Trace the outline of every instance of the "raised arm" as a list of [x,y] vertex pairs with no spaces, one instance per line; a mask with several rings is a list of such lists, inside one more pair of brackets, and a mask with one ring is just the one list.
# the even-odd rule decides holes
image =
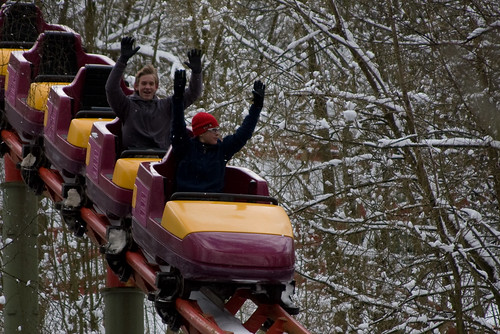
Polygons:
[[202,66],[201,60],[202,58],[202,51],[198,49],[192,49],[187,54],[188,58],[188,62],[185,62],[185,65],[189,67],[192,71],[191,76],[188,87],[185,91],[184,96],[184,105],[186,108],[197,100],[201,95],[203,87]]
[[250,108],[249,113],[244,119],[241,125],[234,134],[224,137],[223,142],[224,152],[226,160],[231,159],[233,155],[243,148],[246,143],[252,136],[259,118],[261,110],[262,110],[265,93],[265,85],[260,81],[254,82],[253,95],[253,103]]
[[121,41],[120,57],[115,64],[107,80],[105,87],[108,102],[110,106],[116,114],[119,117],[123,119],[129,107],[129,101],[122,89],[120,85],[122,77],[129,59],[138,51],[140,47],[132,48],[135,41],[132,37],[124,37]]
[[184,97],[186,81],[186,74],[184,70],[176,70],[174,77],[174,94],[172,97],[172,114],[171,141],[173,152],[177,155],[182,153],[183,148],[189,140],[189,136],[186,129],[186,125],[184,115]]

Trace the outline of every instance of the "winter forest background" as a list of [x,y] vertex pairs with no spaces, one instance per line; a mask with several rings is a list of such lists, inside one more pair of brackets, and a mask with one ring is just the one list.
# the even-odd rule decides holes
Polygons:
[[[36,1],[48,22],[66,24],[82,35],[87,51],[118,58],[121,36],[133,35],[142,49],[129,63],[126,74],[133,75],[143,63],[154,63],[161,75],[160,95],[172,94],[173,70],[183,66],[187,51],[196,46],[204,51],[204,91],[200,100],[186,111],[190,117],[201,109],[213,113],[221,122],[223,132],[230,132],[240,123],[249,106],[253,81],[260,78],[267,86],[264,111],[253,139],[231,163],[255,170],[269,182],[271,195],[277,197],[292,219],[296,237],[297,301],[303,311],[296,317],[313,333],[497,333],[500,325],[500,4],[497,0],[385,0],[194,0],[188,1],[132,0],[70,1]],[[102,331],[102,297],[97,293],[104,283],[104,261],[88,238],[78,239],[64,230],[49,201],[40,201],[40,249],[42,277],[47,277],[41,288],[42,333],[97,333]],[[145,300],[147,333],[166,332],[150,304]]]

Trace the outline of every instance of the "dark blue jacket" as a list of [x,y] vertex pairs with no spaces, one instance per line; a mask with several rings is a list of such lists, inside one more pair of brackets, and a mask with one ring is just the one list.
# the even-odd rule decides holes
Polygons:
[[176,191],[201,192],[222,192],[224,187],[225,166],[235,153],[241,150],[249,139],[251,138],[257,123],[262,108],[252,105],[242,124],[234,134],[226,136],[215,145],[209,145],[201,143],[197,137],[191,138],[186,130],[186,124],[184,118],[184,109],[183,100],[173,99],[172,110],[173,115],[171,135],[171,140],[173,152],[179,161],[176,176]]

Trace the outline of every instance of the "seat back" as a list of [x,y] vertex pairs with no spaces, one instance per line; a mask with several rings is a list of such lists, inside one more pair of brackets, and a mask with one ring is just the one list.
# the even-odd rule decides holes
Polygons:
[[154,164],[153,167],[163,178],[164,197],[167,202],[175,191],[175,187],[176,183],[175,183],[178,160],[173,152],[171,146],[165,156],[160,163]]
[[254,172],[246,168],[233,166],[226,166],[225,174],[224,189],[223,191],[226,193],[243,194],[252,195],[269,196],[269,192],[267,183],[264,179]]
[[39,34],[39,30],[37,27],[37,20],[40,14],[38,9],[35,4],[15,2],[13,3],[5,4],[0,16],[0,48],[20,48],[22,49],[31,48],[35,42]]
[[[160,163],[154,164],[154,169],[163,177],[164,183],[164,195],[167,202],[176,189],[176,175],[178,163],[179,162],[177,156],[173,152],[171,145],[166,154]],[[194,136],[191,128],[186,128],[189,138]]]
[[106,124],[106,128],[114,137],[114,142],[115,146],[114,149],[114,154],[113,159],[116,161],[119,157],[122,150],[121,148],[122,126],[121,120],[119,118],[115,118],[113,121]]
[[76,37],[74,33],[61,31],[46,31],[42,40],[40,41],[42,45],[39,49],[39,54],[40,60],[37,68],[34,72],[35,75],[34,82],[71,82],[79,69],[78,67],[77,56],[75,47]]
[[82,92],[79,104],[79,110],[94,110],[99,111],[99,109],[104,108],[110,110],[106,95],[105,86],[106,82],[113,67],[110,65],[101,65],[87,64],[85,67],[85,81],[83,85]]

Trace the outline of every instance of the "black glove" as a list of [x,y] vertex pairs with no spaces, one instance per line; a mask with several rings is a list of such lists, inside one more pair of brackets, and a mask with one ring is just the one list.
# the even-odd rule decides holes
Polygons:
[[140,48],[140,46],[137,46],[134,50],[133,46],[136,40],[132,37],[123,37],[121,41],[121,47],[120,60],[124,62],[125,64]]
[[186,82],[186,72],[183,70],[176,70],[174,76],[174,93],[173,98],[176,99],[182,99],[184,95],[185,88]]
[[198,49],[193,49],[188,52],[187,57],[188,55],[189,62],[185,62],[184,64],[190,68],[193,72],[194,73],[201,73],[202,69],[201,60],[202,55],[202,51]]
[[263,106],[264,99],[265,93],[265,85],[259,80],[254,82],[254,87],[252,92],[253,94],[253,104],[257,107],[262,108]]

